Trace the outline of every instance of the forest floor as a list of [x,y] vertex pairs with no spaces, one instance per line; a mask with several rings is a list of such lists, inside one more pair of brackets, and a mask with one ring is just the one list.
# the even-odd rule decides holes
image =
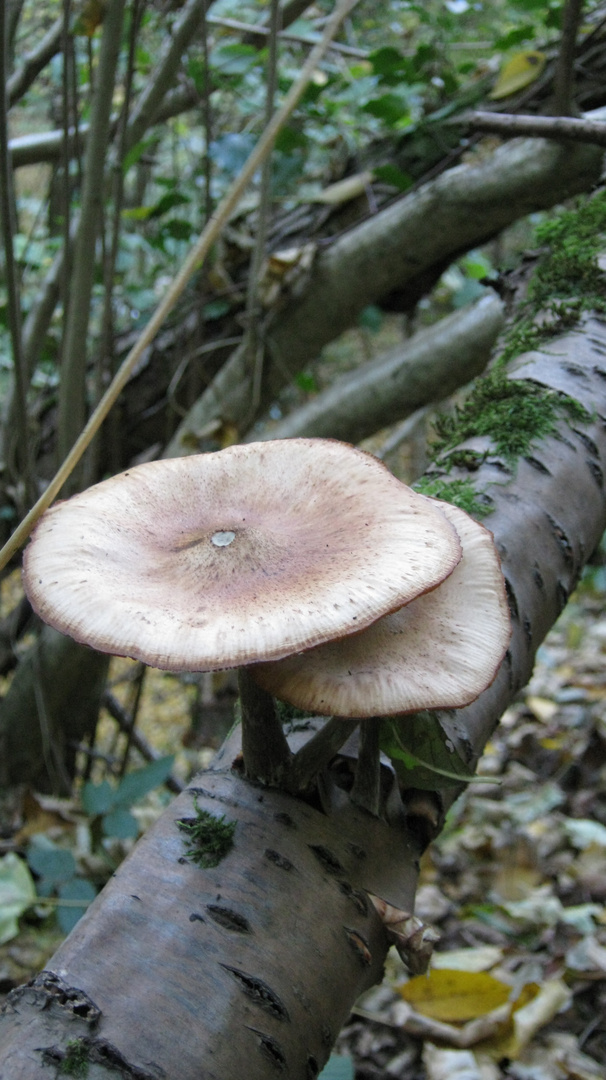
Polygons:
[[408,979],[397,958],[391,959],[385,983],[362,999],[339,1041],[340,1052],[354,1056],[356,1080],[396,1077],[405,1080],[595,1080],[606,1077],[606,641],[605,570],[592,568],[541,649],[532,680],[506,712],[479,765],[478,773],[500,783],[473,783],[452,809],[443,832],[424,856],[416,913],[440,931],[431,978]]

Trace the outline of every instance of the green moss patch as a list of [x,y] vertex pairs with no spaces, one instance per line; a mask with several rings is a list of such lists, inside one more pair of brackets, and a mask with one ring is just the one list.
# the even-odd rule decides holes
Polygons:
[[476,459],[476,466],[482,459],[482,455],[463,450],[456,456],[453,452],[462,442],[474,437],[489,437],[496,453],[512,465],[519,457],[528,454],[538,441],[556,431],[557,421],[563,418],[577,422],[587,421],[590,415],[577,401],[563,394],[543,387],[531,381],[510,379],[500,365],[490,373],[477,381],[471,393],[462,406],[456,408],[453,415],[441,415],[436,422],[437,441],[433,445],[435,456],[449,454],[449,464],[459,464],[473,467],[474,462],[459,459],[469,454]]
[[186,849],[187,857],[197,865],[205,869],[217,866],[231,849],[233,845],[236,822],[227,822],[224,816],[218,817],[198,807],[197,799],[194,800],[195,817],[178,819],[176,823],[179,829],[186,834]]
[[81,1078],[85,1078],[88,1073],[88,1049],[85,1041],[80,1039],[76,1039],[68,1041],[59,1069],[60,1075]]
[[493,508],[488,500],[477,493],[471,479],[460,479],[452,481],[428,476],[423,476],[413,485],[415,490],[422,494],[448,502],[463,510],[476,519],[481,518],[492,512]]

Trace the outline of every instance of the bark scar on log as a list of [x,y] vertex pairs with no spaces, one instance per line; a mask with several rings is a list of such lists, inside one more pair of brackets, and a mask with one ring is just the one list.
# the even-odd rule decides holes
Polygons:
[[33,990],[43,1009],[55,1004],[84,1020],[92,1026],[98,1022],[102,1013],[91,998],[83,991],[78,988],[68,986],[62,978],[54,972],[49,970],[44,970],[26,984],[10,992],[7,998],[6,1006],[16,1006],[21,997],[30,997]]
[[262,980],[234,967],[222,963],[219,965],[236,979],[244,993],[263,1009],[279,1020],[290,1022],[290,1016],[286,1007],[275,992]]
[[351,948],[357,957],[364,966],[370,966],[372,962],[372,954],[366,941],[359,931],[353,928],[343,927],[346,937]]
[[339,890],[353,903],[359,913],[364,916],[368,916],[368,904],[366,896],[362,891],[353,889],[349,882],[345,881],[339,881]]
[[281,1072],[286,1069],[287,1064],[285,1055],[280,1045],[276,1039],[252,1027],[248,1026],[249,1030],[259,1037],[259,1042],[258,1047],[261,1053]]
[[268,860],[281,869],[288,871],[295,869],[294,865],[290,860],[273,849],[265,849],[264,855]]
[[310,844],[309,847],[325,871],[333,875],[345,873],[344,868],[338,859],[328,848],[323,845],[314,845]]
[[211,919],[224,928],[233,932],[245,934],[249,934],[253,932],[249,922],[244,916],[230,908],[215,904],[207,904],[206,909]]

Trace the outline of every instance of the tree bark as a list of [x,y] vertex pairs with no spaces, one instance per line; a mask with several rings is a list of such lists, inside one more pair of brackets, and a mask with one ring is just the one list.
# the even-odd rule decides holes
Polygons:
[[[143,839],[50,962],[49,971],[10,995],[0,1025],[0,1052],[13,1080],[37,1080],[44,1063],[64,1067],[76,1043],[89,1062],[91,1080],[123,1075],[144,1080],[230,1080],[245,1073],[252,1080],[268,1080],[281,1072],[297,1080],[315,1077],[329,1055],[330,1044],[356,995],[380,976],[388,941],[368,899],[369,892],[407,911],[412,905],[418,844],[411,815],[406,823],[397,790],[382,821],[353,806],[340,779],[343,768],[325,773],[315,806],[277,791],[253,785],[243,779],[233,736],[208,772],[200,774]],[[450,480],[470,477],[494,509],[488,520],[500,551],[512,609],[513,635],[509,652],[493,685],[468,707],[441,717],[465,759],[475,762],[500,715],[529,676],[537,647],[558,615],[605,526],[606,410],[606,319],[588,316],[577,329],[518,360],[514,375],[566,392],[592,411],[587,424],[563,422],[513,468],[495,454],[489,439],[472,440],[467,447],[487,454],[475,471],[452,470]],[[234,844],[214,869],[197,867],[178,823],[199,821],[201,812],[235,823]],[[444,806],[453,798],[453,788],[435,793]]]
[[[586,189],[598,179],[603,155],[596,147],[580,146],[565,148],[544,140],[519,140],[499,148],[486,159],[456,167],[343,234],[316,257],[307,287],[300,299],[284,297],[284,304],[270,316],[265,332],[265,354],[262,383],[255,412],[258,416],[307,362],[318,356],[321,348],[353,324],[366,305],[379,303],[396,290],[416,296],[425,277],[472,247],[484,243],[518,218],[556,203]],[[166,456],[179,456],[196,451],[198,438],[217,418],[245,432],[252,425],[251,405],[255,380],[245,348],[238,348],[182,422],[167,449]]]

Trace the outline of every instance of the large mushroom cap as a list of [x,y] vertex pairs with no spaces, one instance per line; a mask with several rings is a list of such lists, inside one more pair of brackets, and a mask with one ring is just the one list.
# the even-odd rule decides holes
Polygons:
[[342,634],[349,634],[436,585],[455,567],[462,553],[456,532],[439,508],[401,484],[376,459],[341,442],[295,439],[235,446],[213,454],[153,462],[133,468],[51,508],[40,521],[24,559],[24,581],[29,598],[41,617],[59,630],[99,650],[134,657],[167,670],[209,670],[287,655]]
[[381,619],[359,634],[330,642],[284,660],[256,665],[252,670],[255,679],[263,688],[296,706],[315,713],[354,717],[393,715],[427,709],[460,707],[472,702],[493,680],[509,643],[511,628],[503,578],[492,535],[463,511],[444,502],[439,505],[456,528],[463,546],[463,557],[451,575],[435,589]]

